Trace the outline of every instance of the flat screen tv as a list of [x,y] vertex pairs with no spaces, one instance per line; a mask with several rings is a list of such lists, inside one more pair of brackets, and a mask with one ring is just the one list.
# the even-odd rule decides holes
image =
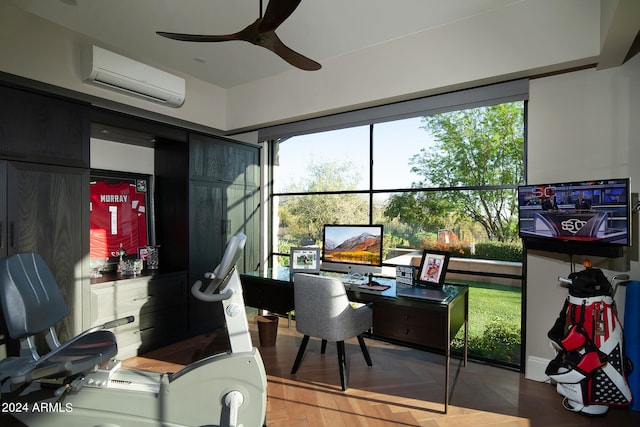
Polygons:
[[575,254],[590,254],[606,256],[622,256],[622,247],[630,245],[631,211],[629,178],[571,182],[563,182],[518,186],[519,235],[530,248]]
[[323,226],[322,257],[322,269],[324,270],[364,274],[381,272],[383,253],[383,225],[340,225],[328,224]]

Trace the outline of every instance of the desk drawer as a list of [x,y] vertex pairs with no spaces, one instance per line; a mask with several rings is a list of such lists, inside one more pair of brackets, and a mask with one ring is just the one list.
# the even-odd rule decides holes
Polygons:
[[447,337],[446,312],[433,310],[424,310],[394,306],[383,304],[374,304],[373,315],[373,332],[375,336],[442,350],[447,349]]

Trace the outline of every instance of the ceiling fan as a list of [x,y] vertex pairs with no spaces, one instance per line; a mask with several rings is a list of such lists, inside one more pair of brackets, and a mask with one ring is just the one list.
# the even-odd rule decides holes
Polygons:
[[225,35],[199,35],[163,32],[157,32],[158,35],[175,40],[197,42],[220,42],[236,40],[246,41],[270,50],[292,65],[303,70],[311,71],[321,69],[320,64],[296,52],[284,44],[275,33],[276,29],[293,13],[302,0],[271,0],[268,4],[263,17],[262,12],[262,0],[260,0],[260,17],[254,22],[238,32]]

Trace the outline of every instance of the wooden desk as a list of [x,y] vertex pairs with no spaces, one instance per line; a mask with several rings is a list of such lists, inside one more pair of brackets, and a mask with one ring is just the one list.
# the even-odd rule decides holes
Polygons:
[[[450,372],[451,342],[461,327],[464,327],[463,367],[467,364],[468,318],[468,287],[464,285],[445,285],[448,296],[443,302],[397,296],[395,280],[375,277],[376,282],[392,287],[384,291],[372,291],[360,289],[356,286],[347,286],[347,293],[351,301],[373,304],[373,320],[372,337],[425,350],[433,350],[444,353],[446,359],[444,413],[447,413],[450,392],[449,383]],[[285,315],[294,310],[294,294],[292,278],[286,266],[281,268],[253,272],[240,275],[246,305]],[[334,273],[322,273],[324,275],[337,275]]]

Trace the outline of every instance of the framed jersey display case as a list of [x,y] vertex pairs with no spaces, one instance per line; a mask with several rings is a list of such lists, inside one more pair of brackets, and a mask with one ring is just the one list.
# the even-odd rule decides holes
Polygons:
[[90,185],[90,258],[100,258],[104,259],[116,257],[121,255],[136,257],[140,248],[153,244],[150,240],[152,223],[150,189],[152,178],[148,175],[142,175],[105,171],[92,171]]

